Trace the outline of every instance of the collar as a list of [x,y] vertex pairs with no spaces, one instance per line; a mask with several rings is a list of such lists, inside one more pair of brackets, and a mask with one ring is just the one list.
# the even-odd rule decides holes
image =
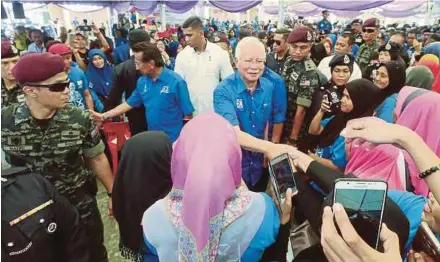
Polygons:
[[[235,71],[235,76],[236,86],[237,92],[240,93],[244,92],[249,89],[247,88],[245,83],[243,79],[239,73],[238,70],[236,73]],[[256,87],[254,91],[255,92],[256,92],[263,88],[262,87],[260,83],[260,80],[258,80]]]
[[[286,50],[285,54],[284,55],[281,60],[286,60],[290,54],[289,55],[289,51],[290,47],[289,46]],[[274,57],[277,61],[278,60],[278,56],[276,52],[274,52]]]
[[162,71],[161,72],[158,76],[156,80],[156,81],[153,80],[153,78],[149,77],[153,82],[161,81],[162,82],[166,82],[168,74],[168,69],[164,67],[162,67]]
[[[205,48],[203,52],[200,53],[207,52],[208,50],[208,52],[210,51],[212,47],[212,43],[208,41],[209,40],[205,38],[206,42]],[[195,48],[192,48],[192,49],[194,53],[198,53]]]
[[[32,116],[28,107],[26,103],[20,103],[18,107],[16,112],[15,121],[15,125],[18,125],[24,122],[30,121],[34,120],[33,116]],[[63,108],[56,111],[54,118],[53,116],[53,120],[60,122],[68,122],[70,117],[68,113],[64,113],[66,109],[67,108]]]

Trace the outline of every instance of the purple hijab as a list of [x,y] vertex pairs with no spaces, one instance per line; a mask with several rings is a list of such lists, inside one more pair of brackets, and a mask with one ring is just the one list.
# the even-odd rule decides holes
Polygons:
[[211,111],[200,114],[185,126],[174,146],[171,164],[171,171],[173,187],[168,197],[168,210],[171,215],[174,226],[178,229],[179,235],[178,250],[180,259],[187,261],[215,261],[222,230],[243,214],[249,206],[251,199],[249,192],[246,187],[242,185],[241,151],[234,128],[222,117]]

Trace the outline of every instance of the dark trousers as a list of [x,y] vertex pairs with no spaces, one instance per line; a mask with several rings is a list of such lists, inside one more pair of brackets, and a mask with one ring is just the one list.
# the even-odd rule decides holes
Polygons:
[[108,262],[107,251],[104,245],[104,233],[103,224],[99,210],[97,204],[96,198],[94,197],[86,196],[87,200],[81,201],[78,208],[83,226],[84,226],[86,233],[90,256],[90,262]]

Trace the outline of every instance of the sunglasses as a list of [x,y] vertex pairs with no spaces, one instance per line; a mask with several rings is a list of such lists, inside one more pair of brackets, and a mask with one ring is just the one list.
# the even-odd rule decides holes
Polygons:
[[281,41],[280,40],[276,40],[274,41],[279,47],[281,45]]
[[70,85],[70,81],[68,82],[57,83],[50,85],[31,85],[37,87],[48,88],[50,92],[62,92]]
[[366,28],[362,29],[362,32],[365,33],[374,33],[375,31],[375,29],[364,29]]

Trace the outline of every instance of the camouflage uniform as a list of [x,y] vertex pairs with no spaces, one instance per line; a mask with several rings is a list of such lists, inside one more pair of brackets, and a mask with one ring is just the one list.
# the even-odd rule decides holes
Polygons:
[[1,87],[1,107],[3,108],[18,102],[23,102],[25,98],[24,93],[22,89],[18,84],[14,85],[11,89],[7,89],[2,80]]
[[357,58],[357,62],[362,72],[366,69],[365,68],[370,62],[374,57],[373,56],[378,50],[380,46],[380,44],[376,41],[378,40],[375,40],[369,45],[365,43],[359,48]]
[[[310,107],[312,102],[312,98],[315,91],[321,84],[323,80],[313,61],[309,58],[303,61],[294,61],[289,57],[285,63],[282,78],[285,80],[288,96],[286,118],[287,120],[284,126],[283,135],[284,141],[288,140],[291,134],[293,126],[293,122],[296,113],[297,105],[300,105],[306,108]],[[299,133],[298,140],[306,134],[310,123],[306,123],[306,117]]]
[[107,261],[107,253],[103,243],[103,226],[95,198],[97,189],[95,180],[90,171],[85,166],[84,157],[92,158],[104,152],[104,146],[99,134],[98,127],[94,125],[89,112],[84,112],[78,108],[68,106],[57,111],[53,119],[49,120],[47,128],[44,132],[31,115],[26,103],[18,103],[2,109],[1,117],[2,121],[1,136],[2,148],[12,165],[27,166],[40,173],[53,184],[60,193],[76,206],[87,232],[91,261]]

